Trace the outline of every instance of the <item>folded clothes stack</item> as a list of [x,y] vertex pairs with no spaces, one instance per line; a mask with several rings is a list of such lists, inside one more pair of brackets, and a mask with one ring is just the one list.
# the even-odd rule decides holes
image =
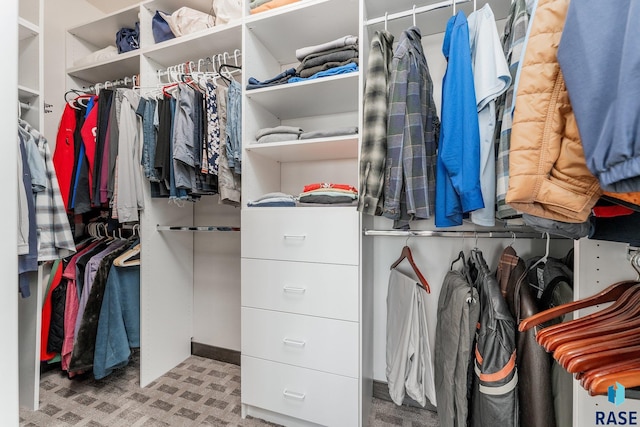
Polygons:
[[[290,68],[271,78],[264,81],[260,81],[253,77],[248,78],[247,90],[255,89],[313,79],[358,71],[358,61],[359,49],[357,36],[348,35],[319,45],[304,47],[296,50],[296,57],[301,63],[296,69]],[[261,6],[266,6],[269,2]]]
[[257,199],[248,202],[248,207],[287,207],[296,206],[296,200],[294,196],[285,193],[277,192],[274,192],[265,194]]
[[358,133],[358,127],[350,127],[323,129],[308,132],[304,132],[302,128],[282,125],[271,128],[262,128],[256,132],[256,140],[258,144],[297,140],[300,139],[302,140],[320,138],[325,138],[337,136],[350,135]]
[[264,128],[259,130],[256,134],[256,139],[258,143],[266,143],[286,141],[297,140],[303,132],[301,128],[289,126],[277,126],[273,128]]
[[358,194],[356,187],[346,184],[320,183],[315,183],[304,186],[303,192],[298,196],[299,206],[306,206],[329,205],[336,206],[352,206],[357,202]]
[[300,0],[250,0],[250,14],[254,14],[270,10],[286,5],[298,2]]

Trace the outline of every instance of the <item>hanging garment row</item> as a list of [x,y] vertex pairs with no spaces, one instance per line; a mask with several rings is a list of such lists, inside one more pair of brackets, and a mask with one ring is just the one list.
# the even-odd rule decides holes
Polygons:
[[86,230],[93,236],[78,243],[78,252],[74,255],[54,261],[45,290],[42,312],[41,347],[40,360],[49,363],[60,362],[61,369],[71,377],[78,374],[92,372],[96,380],[107,376],[116,368],[124,366],[128,363],[132,348],[140,347],[140,289],[139,266],[140,241],[136,234],[127,239],[108,235],[105,224],[99,224],[104,231],[100,232],[95,223],[89,223]]
[[118,89],[101,89],[98,95],[80,95],[66,103],[58,131],[53,159],[59,182],[64,205],[69,212],[76,214],[83,214],[95,208],[110,208],[112,217],[122,222],[138,221],[139,217],[138,211],[144,208],[140,154],[141,138],[138,114],[145,111],[146,103],[134,89],[116,88]]
[[438,415],[441,426],[457,426],[464,425],[481,426],[492,425],[546,427],[572,425],[571,397],[572,377],[559,365],[554,363],[549,354],[536,343],[533,332],[518,332],[517,325],[520,320],[541,310],[568,302],[572,299],[573,266],[572,251],[561,260],[546,255],[523,261],[510,244],[502,253],[495,273],[491,272],[480,250],[474,248],[467,258],[462,250],[445,277],[439,296],[434,355],[434,384]]
[[48,143],[44,136],[21,118],[18,124],[18,141],[19,147],[18,170],[20,178],[18,182],[18,255],[19,289],[22,297],[30,297],[29,278],[27,273],[37,271],[39,262],[55,260],[76,252],[70,225],[66,214]]
[[[241,66],[230,63],[221,63],[215,72],[196,70],[190,62],[181,68],[172,66],[164,73],[158,74],[167,76],[168,82],[160,86],[156,97],[149,94],[144,98],[155,112],[143,116],[144,135],[143,150],[143,165],[144,173],[151,183],[152,197],[168,197],[173,200],[197,200],[203,195],[220,194],[220,202],[236,206],[240,204],[241,150],[241,88],[233,76],[241,71]],[[157,129],[153,124],[157,116]]]
[[[597,144],[589,137],[585,148],[581,136],[593,135],[590,104],[597,101],[591,92],[584,89],[585,80],[573,76],[580,74],[575,60],[567,59],[576,51],[563,46],[579,44],[580,21],[598,15],[591,10],[583,18],[577,10],[571,13],[564,29],[568,4],[541,0],[534,2],[515,0],[512,4],[501,41],[489,4],[467,16],[459,10],[447,23],[442,48],[448,66],[442,82],[441,118],[436,115],[431,77],[421,44],[421,32],[415,25],[403,32],[394,48],[394,35],[385,30],[376,32],[371,41],[365,90],[365,120],[360,169],[360,212],[393,218],[395,228],[408,228],[409,221],[435,217],[436,228],[460,225],[466,219],[480,226],[494,226],[496,217],[508,224],[525,224],[536,229],[575,239],[596,234],[601,222],[592,212],[605,188],[608,200],[621,206],[624,201],[629,209],[615,216],[627,216],[640,209],[638,193],[622,193],[639,190],[633,184],[638,174],[629,169],[620,178],[625,185],[610,184],[602,177],[611,177],[598,165],[612,163],[605,151],[589,148]],[[613,115],[604,114],[604,129],[615,129]],[[612,72],[626,80],[630,70],[616,66]],[[418,68],[406,68],[407,57],[417,58]],[[570,103],[563,76],[570,76],[566,86],[576,94]],[[608,98],[606,108],[617,109],[618,99]],[[602,67],[620,63],[597,58]],[[594,44],[603,45],[606,35],[597,35]],[[431,10],[456,3],[445,2],[423,10]],[[621,145],[624,159],[635,155]],[[543,95],[554,91],[559,94],[551,100]],[[551,123],[564,124],[552,128]],[[397,16],[411,16],[409,12]],[[381,18],[370,23],[383,22]]]

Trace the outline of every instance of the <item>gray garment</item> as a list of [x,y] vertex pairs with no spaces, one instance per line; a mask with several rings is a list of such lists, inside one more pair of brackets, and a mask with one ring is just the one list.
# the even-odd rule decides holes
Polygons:
[[426,300],[428,296],[416,280],[395,269],[391,269],[390,273],[387,297],[386,350],[386,375],[391,398],[397,405],[401,405],[406,394],[421,405],[425,406],[428,400],[436,407],[436,392],[434,380],[434,372],[426,320]]
[[119,222],[139,221],[138,209],[144,209],[143,183],[141,160],[142,128],[141,120],[136,113],[140,99],[140,95],[132,89],[127,89],[123,94],[120,116],[118,148],[118,158],[117,197],[115,203]]
[[267,3],[272,0],[250,0],[250,9],[253,9],[263,4]]
[[239,83],[232,80],[228,88],[227,109],[226,143],[228,164],[235,174],[241,175],[242,139],[242,112],[241,108],[242,100],[242,90]]
[[254,204],[264,200],[273,199],[291,200],[295,200],[295,196],[280,192],[271,192],[263,195],[249,202]]
[[330,62],[343,62],[354,58],[358,58],[358,46],[347,46],[339,48],[312,54],[303,59],[295,71],[298,73],[302,70],[318,66]]
[[347,195],[336,195],[334,196],[318,194],[307,194],[299,196],[299,201],[302,203],[327,204],[337,204],[350,203],[354,201],[354,197]]
[[109,118],[109,130],[110,134],[109,139],[108,172],[107,198],[111,200],[114,194],[116,161],[117,161],[119,145],[120,112],[124,91],[126,89],[116,89],[112,102]]
[[340,67],[353,63],[358,65],[358,58],[353,58],[340,62],[327,62],[323,64],[309,68],[307,68],[300,70],[299,75],[302,78],[307,78],[319,72],[328,70],[333,68]]
[[299,135],[304,132],[300,127],[287,126],[282,125],[271,128],[265,128],[259,129],[256,133],[256,140],[260,139],[264,136],[272,134],[294,134]]
[[359,191],[360,197],[357,209],[366,215],[382,215],[384,178],[387,144],[387,121],[390,68],[393,55],[392,49],[394,37],[391,33],[384,31],[377,31],[372,39],[368,62],[364,93],[363,120],[364,124],[360,156],[359,175],[360,186]]
[[258,139],[257,143],[263,144],[264,143],[281,142],[285,141],[298,140],[298,134],[284,133],[280,134],[278,133],[266,135]]
[[479,297],[476,288],[472,286],[462,273],[458,271],[449,271],[446,275],[439,295],[437,312],[438,322],[436,326],[435,349],[435,382],[438,405],[437,410],[441,427],[466,427],[468,415],[468,378],[473,353],[472,349],[476,327],[480,312]]
[[[220,196],[220,203],[239,207],[241,198],[240,188],[240,176],[233,173],[229,167],[227,157],[227,150],[221,146],[219,156],[218,189]],[[218,105],[218,114],[221,137],[226,134],[226,123],[227,111],[226,107],[227,97],[227,88],[222,85],[217,85],[216,90]]]
[[526,225],[531,227],[538,231],[573,239],[576,240],[588,236],[590,229],[590,222],[586,221],[581,223],[570,223],[539,217],[528,214],[523,214],[523,219]]
[[[552,363],[551,372],[551,379],[556,420],[556,427],[573,427],[573,378],[572,374],[567,371],[554,359]],[[552,297],[552,306],[556,306],[573,301],[573,291],[567,282],[563,282],[556,285]],[[563,316],[561,321],[566,322],[573,319],[573,313],[568,313]]]
[[30,230],[29,225],[29,206],[27,197],[33,197],[33,195],[27,193],[27,189],[25,186],[25,174],[29,174],[29,171],[23,170],[23,162],[26,158],[26,150],[22,141],[22,138],[18,134],[18,141],[21,157],[21,161],[17,161],[18,183],[18,247],[17,245],[18,255],[25,255],[29,254],[30,247],[29,242],[29,236]]
[[358,36],[347,35],[336,39],[322,44],[300,48],[296,50],[296,57],[300,62],[306,57],[311,54],[315,53],[347,46],[353,45],[357,46],[358,42]]
[[175,188],[188,189],[196,189],[194,143],[195,125],[193,121],[195,105],[195,95],[192,88],[185,84],[179,84],[174,118],[173,133],[173,149],[172,158],[174,169]]
[[354,127],[349,127],[328,129],[324,129],[301,133],[299,139],[307,139],[324,138],[337,136],[350,135],[358,134],[358,127],[356,126]]
[[32,184],[32,191],[35,193],[46,190],[47,186],[47,179],[44,161],[38,150],[37,144],[35,138],[18,126],[18,132],[21,134],[24,141],[24,146]]

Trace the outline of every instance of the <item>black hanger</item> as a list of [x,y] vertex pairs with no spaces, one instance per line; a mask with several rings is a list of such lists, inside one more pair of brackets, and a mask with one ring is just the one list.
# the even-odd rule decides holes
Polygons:
[[223,80],[224,80],[229,84],[231,83],[231,79],[223,74],[222,72],[222,68],[228,68],[241,70],[242,68],[241,66],[237,66],[232,64],[222,63],[224,64],[220,64],[217,70],[217,72]]

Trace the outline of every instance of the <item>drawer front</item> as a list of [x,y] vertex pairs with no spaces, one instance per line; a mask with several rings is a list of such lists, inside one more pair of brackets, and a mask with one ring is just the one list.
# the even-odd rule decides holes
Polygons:
[[359,316],[358,266],[265,260],[243,258],[241,262],[242,294],[242,306],[259,308],[353,321],[357,321]]
[[359,345],[358,323],[243,307],[242,312],[242,354],[322,371],[357,378],[359,369],[358,359]]
[[290,209],[264,208],[248,208],[242,210],[241,254],[245,258],[253,258],[357,265],[359,260],[359,236],[360,232],[358,211],[350,208],[294,208]]
[[258,407],[326,426],[357,426],[359,415],[358,380],[354,379],[259,359],[242,355],[241,363],[241,397],[242,403]]

